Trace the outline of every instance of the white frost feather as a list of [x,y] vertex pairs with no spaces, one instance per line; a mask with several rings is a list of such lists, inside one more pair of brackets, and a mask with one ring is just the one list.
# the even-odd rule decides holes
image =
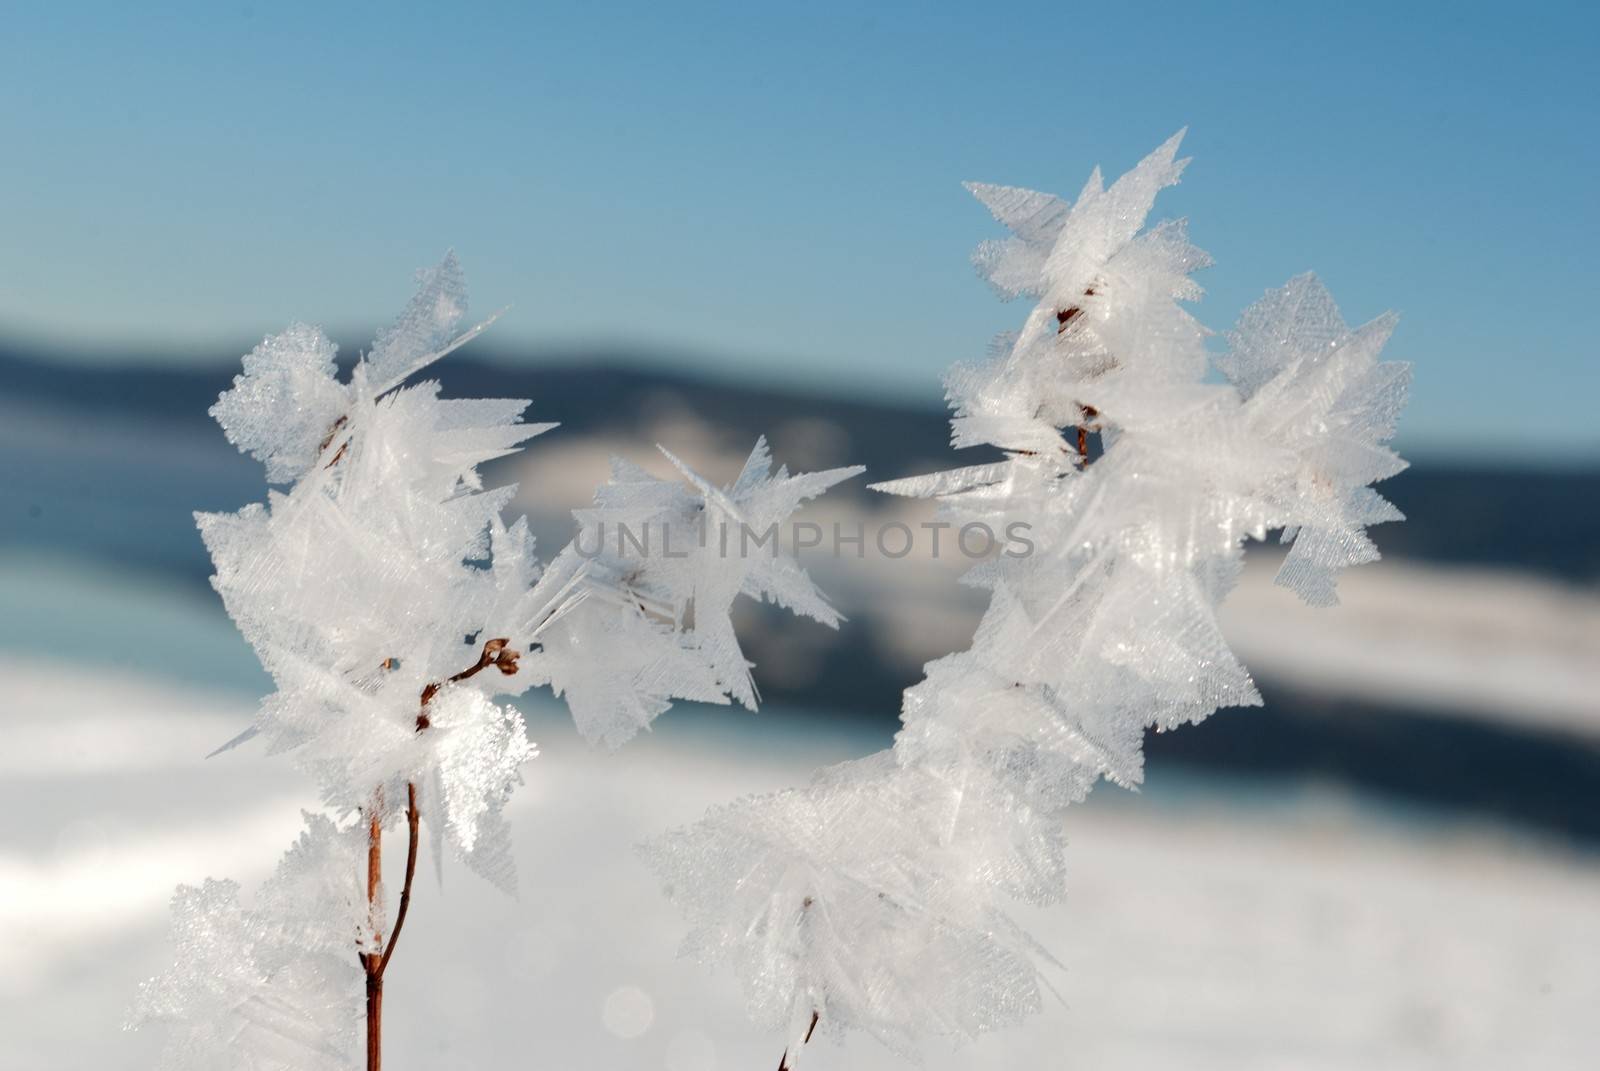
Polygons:
[[[987,362],[954,368],[947,378],[954,445],[998,447],[1008,459],[876,485],[876,490],[936,499],[955,523],[1024,524],[1034,553],[982,562],[967,578],[992,594],[971,648],[929,664],[925,681],[904,693],[901,731],[891,752],[826,770],[807,788],[736,802],[652,843],[646,854],[691,922],[688,950],[733,967],[759,1020],[788,1031],[791,1059],[797,1054],[796,1023],[862,1029],[900,1050],[937,1036],[959,1043],[1037,1009],[1047,988],[1037,965],[1050,962],[1005,915],[1011,903],[1050,904],[1065,895],[1065,813],[1103,778],[1131,788],[1142,780],[1144,734],[1202,720],[1220,707],[1261,702],[1248,673],[1224,643],[1215,612],[1238,576],[1245,541],[1281,527],[1295,542],[1280,578],[1313,603],[1332,602],[1335,570],[1377,557],[1364,527],[1400,516],[1367,486],[1403,467],[1386,445],[1405,397],[1406,368],[1376,360],[1393,319],[1349,330],[1316,280],[1302,276],[1246,312],[1213,381],[1205,331],[1180,304],[1201,296],[1189,274],[1210,262],[1175,222],[1142,229],[1158,191],[1180,177],[1179,134],[1106,189],[1097,170],[1075,202],[1002,186],[968,187],[1013,234],[980,247],[975,262],[1002,295],[1040,298],[1019,333],[1000,337]],[[1077,429],[1098,433],[1103,452],[1091,461],[1077,451]]]

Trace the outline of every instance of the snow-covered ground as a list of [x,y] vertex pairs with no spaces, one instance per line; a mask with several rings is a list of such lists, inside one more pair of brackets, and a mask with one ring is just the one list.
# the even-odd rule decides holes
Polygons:
[[[1064,1001],[1040,1018],[955,1055],[931,1052],[930,1068],[1241,1069],[1591,1068],[1600,1065],[1600,859],[1573,856],[1496,831],[1401,819],[1345,796],[1171,779],[1137,796],[1102,789],[1074,826],[1076,878],[1067,904],[1038,915],[1039,932],[1068,968],[1058,981]],[[673,955],[681,927],[632,849],[636,842],[737,793],[795,783],[814,765],[873,747],[862,735],[766,713],[671,712],[656,731],[612,755],[585,748],[555,708],[536,708],[531,721],[542,750],[514,807],[523,895],[511,901],[447,862],[443,886],[426,877],[389,978],[389,1068],[669,1069],[738,1071],[776,1066],[780,1041],[747,1025],[731,980]],[[4,656],[6,748],[0,754],[0,1038],[0,1066],[25,1070],[149,1066],[161,1038],[118,1029],[135,985],[164,964],[165,905],[174,884],[213,875],[259,880],[294,834],[307,793],[282,762],[245,749],[208,761],[200,756],[237,729],[252,705],[238,691],[202,690],[86,663],[77,647],[58,656]],[[811,1068],[893,1068],[907,1065],[861,1036],[837,1049],[824,1031],[806,1057]]]
[[1245,579],[1224,605],[1222,616],[1229,642],[1245,663],[1261,673],[1313,692],[1511,724],[1520,729],[1600,740],[1600,595],[1524,574],[1427,566],[1410,562],[1384,562],[1350,571],[1340,582],[1341,605],[1328,611],[1309,607],[1269,581],[1277,563],[1265,554],[1247,566]]

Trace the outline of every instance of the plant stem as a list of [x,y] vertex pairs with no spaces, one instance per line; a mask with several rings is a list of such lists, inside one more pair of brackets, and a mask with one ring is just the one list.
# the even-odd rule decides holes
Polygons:
[[408,847],[403,886],[394,925],[376,969],[380,981],[392,955],[409,909],[418,855],[420,814],[417,804],[417,793],[415,783],[407,783],[408,807],[407,811],[408,833]]
[[[381,1071],[381,1032],[383,977],[408,913],[418,856],[420,816],[415,783],[407,783],[408,848],[404,882],[394,926],[385,945],[381,933],[375,929],[373,935],[374,947],[382,946],[382,955],[375,951],[359,955],[366,981],[366,1064],[368,1071]],[[381,880],[381,848],[382,836],[380,808],[375,806],[369,819],[368,840],[368,905],[375,908]]]
[[496,638],[485,642],[478,660],[474,665],[449,677],[445,680],[428,684],[422,690],[420,700],[421,711],[416,719],[416,727],[419,732],[430,727],[431,722],[426,710],[429,703],[445,685],[467,679],[493,665],[507,676],[516,672],[520,652],[507,646],[510,640],[503,638]]
[[[376,952],[362,953],[359,957],[365,973],[366,993],[366,1071],[381,1071],[381,1043],[382,975],[379,969],[379,957]],[[382,839],[382,790],[375,795],[374,804],[369,812],[367,894],[370,914],[375,915],[381,879]],[[381,946],[382,935],[374,926],[373,939],[374,946]]]
[[[809,1042],[818,1024],[821,1012],[814,1010],[808,1028],[801,1042],[802,1046]],[[780,1060],[778,1071],[790,1071],[788,1048]]]
[[[409,911],[419,850],[420,815],[415,782],[407,782],[407,808],[408,842],[403,885],[393,928],[386,943],[381,932],[375,926],[372,935],[372,951],[357,955],[365,976],[366,998],[366,1071],[381,1071],[381,1044],[383,979]],[[516,671],[519,652],[509,647],[507,638],[496,638],[485,643],[478,661],[472,666],[440,682],[430,683],[422,690],[415,730],[420,732],[430,727],[427,709],[429,703],[444,685],[466,679],[493,665],[508,676]],[[381,881],[383,805],[383,794],[380,787],[368,815],[367,896],[370,914],[376,917]]]
[[381,1071],[381,1022],[383,989],[381,976],[370,970],[366,973],[366,1071]]

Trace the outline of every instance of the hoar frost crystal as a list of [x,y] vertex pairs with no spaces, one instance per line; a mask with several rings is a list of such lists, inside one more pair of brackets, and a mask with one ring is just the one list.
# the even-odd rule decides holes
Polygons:
[[[581,732],[590,740],[620,745],[678,699],[755,704],[755,689],[728,615],[738,595],[766,598],[832,626],[837,616],[791,558],[728,561],[714,537],[668,561],[579,552],[572,543],[541,568],[525,520],[501,521],[516,488],[484,489],[477,468],[555,425],[521,423],[525,400],[441,399],[438,383],[405,381],[482,330],[459,331],[467,301],[454,256],[423,276],[412,304],[340,381],[332,344],[318,329],[297,325],[260,344],[212,411],[232,443],[261,462],[274,485],[265,503],[196,518],[216,569],[213,585],[276,684],[244,739],[255,736],[314,776],[331,816],[307,814],[303,835],[248,906],[232,881],[180,888],[173,904],[177,964],[142,988],[134,1020],[172,1023],[168,1068],[333,1069],[353,1066],[366,989],[368,1067],[376,1067],[381,981],[410,903],[419,832],[426,826],[437,866],[445,845],[470,868],[509,891],[515,881],[504,807],[534,754],[518,710],[500,701],[543,684],[565,697]],[[719,489],[680,464],[688,483],[661,481],[623,462],[580,520],[584,527],[617,518],[690,528],[774,523],[859,468],[790,477],[759,441],[734,486]],[[384,829],[404,822],[409,835],[406,881],[394,919],[387,916],[379,853]]]
[[647,846],[647,856],[692,925],[686,950],[733,966],[757,1020],[788,1033],[783,1067],[793,1067],[814,1030],[859,1028],[906,1054],[931,1036],[962,1042],[1041,1009],[1048,956],[1007,914],[1008,903],[1051,904],[1065,895],[1065,812],[1103,778],[1128,787],[1141,782],[1144,734],[1199,721],[1220,707],[1261,703],[1253,681],[1222,639],[1215,610],[1239,577],[1244,541],[1280,528],[1289,550],[1278,579],[1315,605],[1333,604],[1337,570],[1378,557],[1364,528],[1401,515],[1367,486],[1405,467],[1387,446],[1408,387],[1409,366],[1377,360],[1394,322],[1390,315],[1351,330],[1314,276],[1300,276],[1248,309],[1218,359],[1207,354],[1206,331],[1179,305],[1202,294],[1189,275],[1210,262],[1175,221],[1143,229],[1158,190],[1176,182],[1187,161],[1175,159],[1181,132],[1106,189],[1097,169],[1075,202],[1012,187],[969,186],[1012,236],[981,245],[974,262],[1002,296],[1036,299],[1020,332],[1000,337],[988,362],[953,368],[947,379],[954,446],[998,446],[1005,460],[875,486],[881,492],[935,498],[956,523],[1028,524],[1033,554],[985,561],[966,578],[991,594],[971,649],[930,663],[925,680],[907,691],[893,750],[821,770],[806,787],[731,803]]

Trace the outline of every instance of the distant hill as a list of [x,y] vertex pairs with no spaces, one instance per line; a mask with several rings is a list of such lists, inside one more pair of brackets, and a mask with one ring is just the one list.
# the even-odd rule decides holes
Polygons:
[[[824,418],[848,434],[848,461],[865,464],[874,478],[891,478],[950,461],[946,413],[828,392],[783,391],[694,374],[664,372],[634,353],[596,352],[544,358],[535,366],[475,346],[438,367],[447,393],[531,398],[533,419],[560,421],[566,434],[633,433],[664,405],[676,406],[735,436],[750,440],[788,422]],[[1542,468],[1454,463],[1446,459],[1421,458],[1406,471],[1380,487],[1406,514],[1409,521],[1373,530],[1383,552],[1435,562],[1526,569],[1580,583],[1600,582],[1600,464],[1587,468]],[[199,367],[64,364],[0,344],[0,404],[169,429],[211,429],[206,411],[238,370],[235,360]],[[237,505],[255,496],[257,484],[241,484]],[[0,538],[14,538],[17,531],[0,519]]]

